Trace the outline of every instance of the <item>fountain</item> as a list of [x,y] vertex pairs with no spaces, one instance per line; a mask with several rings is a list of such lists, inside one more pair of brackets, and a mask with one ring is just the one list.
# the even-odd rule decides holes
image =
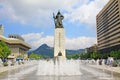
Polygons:
[[61,76],[65,75],[69,75],[67,76],[72,75],[81,75],[80,68],[80,64],[79,60],[66,60],[65,44],[65,33],[64,28],[62,22],[62,21],[64,17],[60,12],[59,10],[56,16],[53,14],[53,16],[55,24],[55,30],[54,45],[54,59],[48,60],[50,61],[44,60],[40,60],[39,63],[37,75],[51,75],[58,76],[63,75]]
[[80,61],[78,60],[58,60],[60,59],[52,60],[52,59],[48,61],[46,60],[40,60],[39,63],[37,75],[44,75],[59,76],[64,76],[67,75],[65,76],[76,75],[81,75],[80,68]]

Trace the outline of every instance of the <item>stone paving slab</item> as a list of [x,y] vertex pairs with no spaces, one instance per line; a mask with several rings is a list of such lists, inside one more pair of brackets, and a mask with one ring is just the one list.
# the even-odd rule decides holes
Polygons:
[[9,66],[4,67],[0,67],[0,73],[11,70],[23,67],[25,67],[36,64],[36,62],[30,62],[23,64],[19,65]]
[[102,69],[103,70],[104,69],[110,71],[117,72],[115,73],[120,73],[120,67],[112,67],[105,65],[89,65],[90,67],[99,68],[97,69]]

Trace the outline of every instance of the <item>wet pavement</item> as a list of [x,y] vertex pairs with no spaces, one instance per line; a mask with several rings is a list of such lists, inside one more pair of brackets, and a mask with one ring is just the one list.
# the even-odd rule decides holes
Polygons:
[[82,74],[81,75],[69,76],[66,75],[66,76],[43,76],[37,75],[38,71],[38,65],[32,65],[28,67],[29,66],[25,67],[22,67],[18,69],[14,70],[7,71],[2,73],[0,73],[0,80],[120,80],[120,74],[104,70],[104,69],[102,70],[90,67],[89,66],[84,64],[80,64],[80,70]]

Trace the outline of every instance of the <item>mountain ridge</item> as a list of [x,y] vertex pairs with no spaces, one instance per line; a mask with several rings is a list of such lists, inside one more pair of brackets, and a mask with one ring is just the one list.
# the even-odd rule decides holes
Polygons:
[[[32,51],[29,51],[28,54],[35,53],[36,54],[40,54],[46,57],[53,57],[54,55],[54,48],[47,45],[47,44],[43,44],[36,49]],[[83,50],[85,49],[82,49],[74,50],[66,49],[66,55],[75,54],[79,54],[85,51]]]

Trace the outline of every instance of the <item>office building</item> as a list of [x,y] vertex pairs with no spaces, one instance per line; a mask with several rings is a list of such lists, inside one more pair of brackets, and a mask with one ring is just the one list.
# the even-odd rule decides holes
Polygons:
[[120,0],[110,0],[98,14],[96,17],[97,29],[97,37],[98,47],[98,51],[102,53],[108,53],[112,51],[115,51],[120,49]]

